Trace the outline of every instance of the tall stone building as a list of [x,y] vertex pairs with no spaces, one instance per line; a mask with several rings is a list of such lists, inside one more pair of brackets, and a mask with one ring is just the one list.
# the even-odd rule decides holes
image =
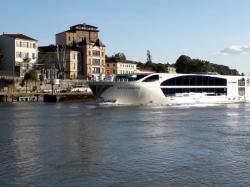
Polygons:
[[83,40],[83,41],[79,43],[79,46],[80,52],[82,55],[82,61],[83,69],[82,69],[84,77],[88,79],[97,79],[95,80],[103,79],[105,75],[105,63],[106,65],[105,58],[105,46],[98,38],[94,43],[93,41],[89,41],[86,39]]
[[[102,79],[105,75],[105,46],[101,41],[99,38],[98,34],[99,32],[98,27],[92,26],[84,23],[82,24],[78,24],[70,27],[70,29],[66,31],[56,34],[56,43],[57,45],[61,45],[72,46],[77,47],[81,57],[81,63],[79,68],[81,69],[81,73],[84,79],[93,79],[98,80]],[[78,76],[79,78],[79,73]]]
[[98,38],[98,31],[99,33],[98,27],[92,26],[84,23],[82,24],[78,24],[70,27],[70,29],[66,31],[56,34],[56,44],[59,45],[73,45],[74,43],[78,43],[85,39],[85,38],[89,41],[96,41]]

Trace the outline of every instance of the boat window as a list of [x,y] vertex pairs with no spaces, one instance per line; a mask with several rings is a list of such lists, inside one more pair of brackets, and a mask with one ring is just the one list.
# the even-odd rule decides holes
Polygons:
[[159,79],[159,75],[153,75],[149,77],[142,81],[145,82],[152,82],[160,80]]
[[187,76],[181,76],[168,79],[161,83],[161,86],[226,86],[227,84],[227,80],[223,78],[214,77],[208,76],[190,75],[185,75]]
[[161,89],[165,96],[176,96],[177,94],[190,93],[208,93],[205,95],[209,96],[222,95],[227,95],[227,89],[225,88],[161,88]]
[[141,79],[145,77],[146,76],[148,76],[148,74],[131,74],[133,75],[129,74],[119,74],[121,75],[116,75],[115,81],[136,81]]
[[238,82],[238,86],[245,86],[245,79],[243,78],[241,79],[239,79]]

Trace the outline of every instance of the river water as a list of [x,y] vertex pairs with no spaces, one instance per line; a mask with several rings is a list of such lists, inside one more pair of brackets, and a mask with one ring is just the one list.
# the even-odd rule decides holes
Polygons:
[[99,107],[78,103],[16,103],[14,104],[0,104],[0,186],[66,186],[195,186],[250,186],[250,104],[207,105],[164,107],[141,106],[137,107]]

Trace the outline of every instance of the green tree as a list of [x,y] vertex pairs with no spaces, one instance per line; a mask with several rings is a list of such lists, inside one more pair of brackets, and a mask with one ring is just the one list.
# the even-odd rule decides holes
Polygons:
[[233,69],[231,69],[227,66],[215,64],[213,64],[207,61],[198,59],[193,59],[188,56],[182,55],[177,59],[175,65],[177,73],[199,73],[204,72],[202,73],[214,72],[218,73],[222,75],[239,75],[239,73],[237,70]]
[[153,63],[152,58],[152,56],[150,50],[147,50],[147,59],[146,64],[152,64]]
[[3,57],[3,52],[1,46],[0,47],[0,68],[2,63]]
[[120,53],[117,53],[111,57],[112,59],[112,60],[116,61],[125,62],[126,61],[126,57],[124,53],[118,52]]
[[38,80],[38,76],[36,70],[31,70],[25,74],[24,79],[25,81],[29,81],[29,80],[33,81],[37,81]]
[[30,71],[26,73],[22,82],[22,86],[26,85],[26,94],[27,92],[28,82],[31,81],[31,82],[35,81],[35,87],[34,85],[32,91],[35,91],[37,89],[36,82],[38,80],[38,76],[36,70],[30,70]]
[[177,73],[188,73],[190,71],[190,67],[192,60],[189,56],[181,55],[177,60],[175,64],[176,69]]

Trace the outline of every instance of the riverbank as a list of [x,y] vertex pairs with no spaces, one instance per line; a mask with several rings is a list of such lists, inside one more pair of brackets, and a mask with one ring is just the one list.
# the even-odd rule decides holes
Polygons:
[[0,102],[83,102],[94,101],[95,99],[94,95],[91,93],[85,93],[78,92],[80,93],[58,93],[51,95],[53,94],[35,93],[0,93]]

